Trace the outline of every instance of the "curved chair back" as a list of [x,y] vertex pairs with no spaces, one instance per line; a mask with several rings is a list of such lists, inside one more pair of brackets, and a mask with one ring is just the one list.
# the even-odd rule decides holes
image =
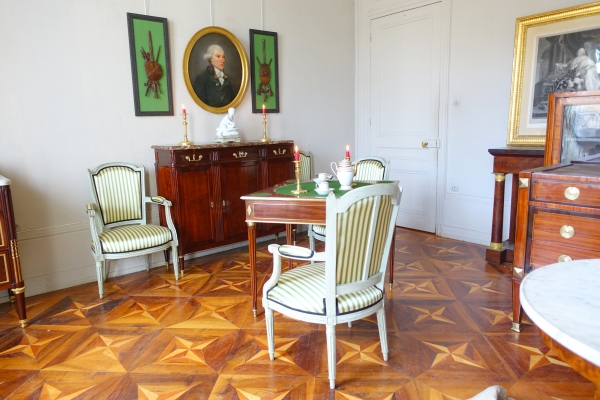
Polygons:
[[135,165],[123,163],[112,163],[101,165],[93,170],[88,169],[93,200],[98,205],[104,226],[115,226],[134,223],[146,224],[146,210],[144,204],[145,189],[144,180],[144,168]]
[[301,179],[303,181],[307,181],[313,179],[313,156],[311,152],[306,153],[300,150],[300,157]]
[[355,175],[354,180],[368,180],[372,181],[379,180],[387,180],[389,177],[389,161],[382,158],[373,156],[374,157],[369,157],[361,158],[353,162],[353,164]]

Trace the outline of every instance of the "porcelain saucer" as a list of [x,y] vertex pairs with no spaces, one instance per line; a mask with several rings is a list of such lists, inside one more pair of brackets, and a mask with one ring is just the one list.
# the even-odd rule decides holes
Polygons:
[[334,188],[329,188],[325,190],[321,190],[317,188],[314,190],[320,195],[326,195],[330,193],[330,192],[334,190]]

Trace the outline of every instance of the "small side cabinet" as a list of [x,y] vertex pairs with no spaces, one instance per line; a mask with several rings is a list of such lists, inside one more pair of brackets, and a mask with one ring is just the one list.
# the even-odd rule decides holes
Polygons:
[[0,289],[8,289],[11,302],[16,303],[16,307],[21,327],[27,326],[25,298],[24,292],[26,288],[23,281],[21,270],[19,253],[16,234],[16,226],[14,220],[11,192],[10,187],[11,181],[0,174]]
[[560,164],[520,172],[518,186],[517,224],[513,268],[513,330],[519,331],[522,314],[519,295],[520,284],[524,276],[534,270],[554,263],[575,260],[600,258],[600,164],[593,162],[573,162],[566,164]]

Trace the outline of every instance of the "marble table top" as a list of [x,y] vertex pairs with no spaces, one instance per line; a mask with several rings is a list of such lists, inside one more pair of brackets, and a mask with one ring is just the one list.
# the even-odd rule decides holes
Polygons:
[[520,297],[522,306],[527,315],[540,329],[557,342],[579,356],[595,365],[600,366],[600,259],[590,259],[552,264],[539,269],[529,274],[523,279],[520,289]]
[[11,183],[10,179],[7,178],[1,175],[0,176],[0,186],[4,186],[12,184]]

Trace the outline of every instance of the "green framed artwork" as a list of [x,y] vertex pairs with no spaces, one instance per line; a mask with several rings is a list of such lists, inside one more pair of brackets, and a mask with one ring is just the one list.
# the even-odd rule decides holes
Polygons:
[[250,53],[251,77],[252,113],[279,113],[279,93],[277,39],[277,33],[250,29]]
[[158,17],[127,13],[131,65],[135,111],[135,116],[170,116],[174,115],[172,96],[172,89],[170,65],[170,57],[168,35],[167,19]]

